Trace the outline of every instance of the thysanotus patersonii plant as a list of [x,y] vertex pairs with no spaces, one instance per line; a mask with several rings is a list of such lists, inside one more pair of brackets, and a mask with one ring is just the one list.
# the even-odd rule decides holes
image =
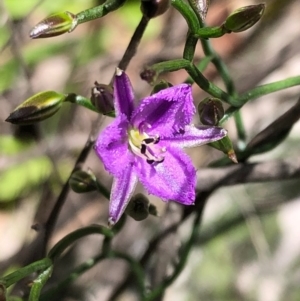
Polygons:
[[[142,17],[122,58],[111,71],[113,75],[111,81],[106,83],[91,82],[91,96],[86,96],[60,91],[43,91],[30,97],[22,103],[7,117],[6,121],[18,125],[26,125],[42,121],[54,115],[68,102],[96,112],[100,116],[107,116],[111,118],[110,124],[96,136],[91,135],[82,150],[72,171],[63,187],[43,230],[44,253],[41,258],[0,278],[0,300],[12,300],[8,288],[29,275],[35,275],[23,300],[49,300],[74,280],[101,261],[110,258],[123,259],[130,267],[139,300],[149,301],[161,299],[165,291],[177,278],[184,267],[199,232],[199,227],[206,200],[213,191],[225,183],[243,183],[241,179],[247,177],[246,173],[239,177],[236,166],[242,170],[252,167],[248,161],[251,156],[271,150],[283,141],[299,117],[299,102],[247,143],[245,130],[240,112],[245,104],[259,97],[300,84],[300,75],[255,87],[239,94],[226,65],[213,48],[210,39],[215,39],[229,34],[242,32],[252,27],[264,16],[265,4],[256,4],[242,7],[230,13],[221,25],[212,27],[206,26],[205,21],[211,1],[199,0],[141,0]],[[148,266],[151,253],[155,252],[158,244],[171,229],[155,237],[149,244],[148,253],[138,259],[125,252],[114,249],[112,241],[125,225],[127,215],[138,221],[146,219],[149,215],[158,216],[156,208],[145,195],[153,195],[165,202],[176,202],[186,206],[177,228],[190,216],[194,218],[188,238],[178,252],[180,258],[175,262],[171,273],[165,275],[158,284],[148,287]],[[182,57],[163,61],[141,67],[140,77],[153,86],[153,93],[139,100],[134,96],[135,83],[129,79],[126,70],[129,63],[135,55],[146,28],[151,20],[165,13],[169,9],[175,9],[186,21],[188,28]],[[69,188],[78,193],[95,191],[101,194],[109,201],[108,224],[83,227],[68,234],[47,251],[47,247],[61,209],[68,196]],[[125,5],[126,0],[108,0],[102,4],[75,14],[67,11],[54,13],[37,24],[29,33],[32,39],[48,38],[74,32],[82,24],[105,16]],[[96,256],[75,268],[69,275],[54,287],[42,290],[52,273],[58,259],[66,249],[82,238],[93,233],[104,237],[102,249]],[[197,147],[204,144],[217,150],[224,156],[210,165],[223,170],[225,174],[217,178],[203,194],[198,193],[202,183],[190,157],[185,152],[185,148]],[[98,156],[99,162],[113,178],[112,186],[108,187],[97,178],[97,167],[87,171],[80,168],[91,150]],[[164,80],[164,73],[185,70],[188,77],[185,82],[175,85]],[[213,65],[222,79],[225,90],[209,80],[202,74],[209,64]],[[226,121],[233,117],[239,142],[237,147],[233,147],[230,131],[226,131]],[[209,95],[196,108],[192,89],[193,85],[199,87]],[[205,55],[198,65],[194,60],[196,46],[199,42]],[[135,189],[139,181],[147,193],[137,193]],[[200,122],[195,122],[197,112]]]

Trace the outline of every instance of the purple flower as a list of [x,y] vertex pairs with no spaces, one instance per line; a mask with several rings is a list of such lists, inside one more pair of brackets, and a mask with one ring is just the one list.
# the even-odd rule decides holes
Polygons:
[[189,125],[195,112],[191,91],[191,85],[183,84],[168,88],[143,99],[137,104],[134,98],[133,90],[128,77],[122,70],[117,69],[114,84],[114,102],[116,113],[116,118],[98,137],[95,147],[96,152],[102,161],[106,170],[114,176],[110,199],[109,214],[109,224],[114,225],[122,215],[139,180],[150,194],[156,195],[164,200],[172,200],[187,205],[194,205],[195,197],[196,171],[189,157],[181,149],[185,147],[193,147],[218,140],[226,136],[226,130],[218,127]]

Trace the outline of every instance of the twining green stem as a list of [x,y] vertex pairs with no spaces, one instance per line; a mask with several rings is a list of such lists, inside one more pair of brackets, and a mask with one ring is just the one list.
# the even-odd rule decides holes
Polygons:
[[[209,40],[201,39],[201,43],[206,56],[211,56],[213,57],[211,61],[213,63],[221,77],[225,85],[227,93],[231,96],[234,100],[233,106],[239,106],[238,95],[233,81],[228,69],[226,65],[219,55],[216,52],[213,48]],[[246,133],[245,128],[242,117],[240,111],[237,111],[235,115],[234,114],[235,123],[237,130],[239,144],[241,147],[245,146],[246,137]],[[199,20],[200,26],[204,26],[203,20]]]
[[44,301],[53,300],[53,297],[63,289],[73,282],[84,273],[89,270],[97,264],[103,260],[110,258],[118,259],[122,259],[126,261],[130,266],[130,270],[134,273],[136,282],[138,286],[141,299],[145,293],[145,275],[143,269],[135,259],[128,255],[120,252],[110,250],[110,251],[100,254],[86,261],[73,270],[64,280],[59,283],[54,287],[48,290],[41,295],[40,301]]
[[99,6],[88,9],[81,12],[76,15],[77,21],[78,19],[78,24],[79,24],[90,21],[95,19],[100,18],[122,6],[126,1],[127,0],[107,0],[105,3]]
[[70,233],[67,235],[62,239],[49,251],[48,256],[50,258],[54,260],[59,256],[60,256],[63,251],[72,244],[79,239],[85,236],[93,234],[99,234],[110,237],[113,237],[114,234],[113,231],[103,226],[99,225],[94,225],[86,227],[74,231]]
[[142,16],[141,20],[136,28],[136,29],[125,52],[118,66],[121,70],[126,70],[127,67],[129,63],[132,58],[136,53],[139,44],[146,29],[149,22],[149,19],[144,16]]
[[78,105],[82,106],[95,112],[99,113],[99,112],[96,108],[92,103],[90,99],[87,98],[80,95],[78,95],[74,93],[69,93],[71,94],[68,94],[65,100],[65,101],[77,104]]
[[197,29],[193,34],[197,39],[202,39],[217,38],[222,36],[227,32],[225,32],[223,27],[219,26],[221,27],[205,27]]
[[29,275],[35,272],[46,270],[48,268],[52,265],[52,260],[49,258],[43,258],[43,259],[32,263],[15,271],[8,275],[1,278],[0,279],[0,283],[1,283],[7,288],[13,284],[24,278]]
[[205,78],[204,76],[194,64],[189,64],[185,69],[199,87],[209,94],[226,102],[232,105],[236,104],[235,103],[235,100],[229,95],[224,91],[214,84]]
[[185,59],[191,62],[193,60],[196,47],[198,41],[197,37],[196,39],[190,31],[187,36],[185,45],[183,55],[183,59]]
[[199,28],[200,28],[199,23],[199,22],[195,13],[188,3],[184,1],[180,0],[171,0],[171,5],[177,10],[178,10],[185,19],[188,25],[189,30],[193,33],[196,33]]
[[237,131],[238,139],[238,147],[241,151],[242,150],[246,147],[246,133],[242,117],[241,112],[240,110],[235,113],[237,114],[234,114],[234,118]]
[[52,274],[53,266],[51,266],[45,270],[34,280],[30,291],[30,295],[29,296],[28,301],[39,301],[40,294],[43,287]]
[[183,59],[176,60],[172,60],[152,65],[152,66],[147,68],[148,71],[151,70],[155,72],[157,77],[161,72],[171,72],[176,71],[181,69],[185,69],[197,85],[209,94],[224,101],[230,103],[228,104],[233,104],[235,100],[231,97],[224,91],[205,78],[204,76],[194,64],[187,60]]
[[295,86],[300,85],[300,76],[294,76],[296,77],[291,77],[286,79],[271,83],[259,86],[241,95],[240,94],[239,101],[241,107],[243,105],[250,100],[278,91],[291,87]]
[[198,227],[200,223],[202,214],[201,212],[197,212],[192,228],[191,234],[188,240],[180,253],[180,260],[178,264],[177,263],[174,272],[168,277],[159,285],[146,296],[143,300],[144,301],[150,301],[155,300],[160,296],[162,295],[166,288],[172,284],[175,281],[186,265],[187,260],[191,250],[198,235]]
[[220,124],[224,123],[225,122],[237,112],[240,108],[241,107],[249,101],[260,97],[265,95],[285,89],[295,86],[300,85],[300,76],[294,76],[296,77],[291,77],[286,79],[271,83],[259,86],[239,96],[240,107],[230,107],[225,113],[224,117],[221,119]]

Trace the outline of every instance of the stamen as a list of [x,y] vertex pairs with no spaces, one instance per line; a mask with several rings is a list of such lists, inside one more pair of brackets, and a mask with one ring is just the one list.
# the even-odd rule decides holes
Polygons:
[[141,144],[141,154],[144,154],[142,155],[146,154],[146,150],[147,148],[145,144]]

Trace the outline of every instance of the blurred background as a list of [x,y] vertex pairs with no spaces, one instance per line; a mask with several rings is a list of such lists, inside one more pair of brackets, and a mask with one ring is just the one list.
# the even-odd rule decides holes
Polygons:
[[[34,25],[53,12],[69,11],[75,14],[85,9],[101,4],[101,1],[89,0],[60,1],[40,0],[0,0],[0,254],[0,275],[36,260],[40,253],[38,229],[46,220],[88,137],[97,114],[68,103],[54,117],[33,126],[15,126],[4,121],[16,106],[32,95],[41,91],[52,90],[64,93],[76,93],[89,98],[94,81],[108,85],[141,17],[138,1],[128,0],[124,6],[102,18],[78,26],[74,32],[49,39],[30,40],[29,31]],[[300,301],[300,224],[299,179],[287,179],[275,182],[242,184],[219,188],[212,193],[207,201],[198,238],[181,275],[167,290],[162,300],[221,300]],[[298,75],[300,71],[300,2],[296,0],[266,0],[267,7],[263,19],[248,31],[212,40],[212,44],[228,66],[239,92],[244,92],[258,85]],[[151,20],[137,52],[127,70],[138,99],[149,94],[153,88],[140,79],[139,73],[145,65],[181,57],[187,31],[186,21],[171,7],[164,15]],[[128,266],[120,260],[106,260],[83,275],[73,284],[54,296],[52,300],[138,300],[131,282],[127,279],[129,274]],[[125,226],[114,240],[114,247],[140,259],[149,248],[149,242],[170,225],[179,221],[184,207],[174,203],[166,204],[151,196],[151,200],[157,207],[159,217],[152,216],[139,223],[128,217]],[[98,193],[77,194],[71,191],[66,200],[51,241],[52,245],[71,231],[93,223],[107,225],[108,201]],[[242,110],[248,141],[296,103],[299,97],[300,88],[296,87],[251,101]],[[158,283],[163,274],[168,274],[172,261],[177,261],[179,247],[189,234],[192,220],[188,218],[159,244],[148,260],[147,269],[150,284]],[[62,279],[77,265],[99,252],[102,244],[102,238],[91,236],[79,241],[56,265],[49,287]],[[295,165],[299,165],[299,143],[300,125],[298,121],[283,143],[270,152],[249,158],[254,163],[295,157]],[[212,0],[205,23],[212,26],[220,25],[234,9],[259,2],[255,0]],[[221,153],[206,146],[188,151],[198,169],[204,167],[214,160],[223,157]],[[110,188],[112,180],[92,150],[83,168],[91,168],[103,184]],[[182,70],[168,74],[162,77],[173,84],[182,83],[188,75]],[[223,85],[213,66],[209,65],[204,74],[223,89]],[[235,125],[231,120],[225,124],[232,141],[236,143]],[[196,104],[208,95],[194,86],[194,98]],[[13,288],[16,295],[22,296],[27,287],[25,282]],[[199,62],[203,54],[200,43],[195,54],[195,62]],[[108,117],[101,117],[99,131],[112,120]],[[139,185],[136,191],[144,191]]]

